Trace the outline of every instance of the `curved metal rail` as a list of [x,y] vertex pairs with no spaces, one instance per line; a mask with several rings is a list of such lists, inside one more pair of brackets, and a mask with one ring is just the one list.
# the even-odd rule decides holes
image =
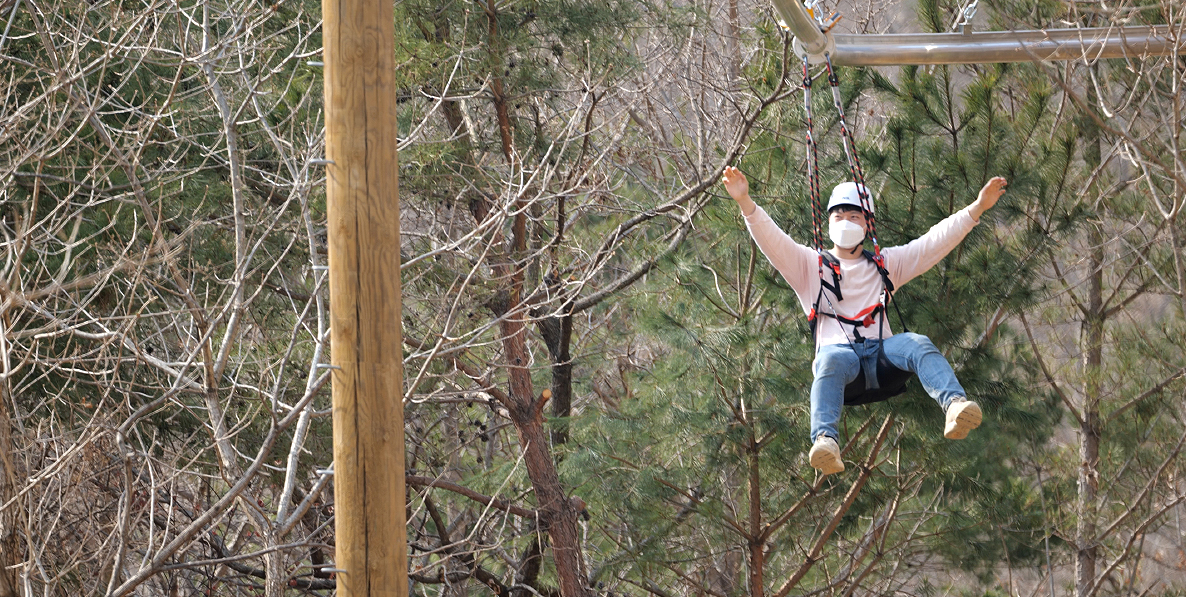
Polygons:
[[1186,32],[1175,32],[1168,26],[1151,26],[927,34],[824,34],[798,0],[772,0],[798,42],[797,46],[807,51],[813,62],[822,61],[825,49],[830,52],[833,64],[851,66],[874,66],[960,64],[1113,58],[1138,58],[1186,54]]

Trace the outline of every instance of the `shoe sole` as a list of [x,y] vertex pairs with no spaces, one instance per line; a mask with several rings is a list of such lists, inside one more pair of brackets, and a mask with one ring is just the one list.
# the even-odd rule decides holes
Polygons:
[[818,470],[824,475],[828,475],[843,472],[845,468],[843,463],[839,456],[826,451],[818,451],[809,455],[810,465],[814,468]]
[[955,419],[947,423],[944,435],[946,439],[958,440],[966,438],[969,432],[979,426],[982,421],[982,414],[981,410],[977,404],[973,402],[963,403],[963,408],[957,411]]

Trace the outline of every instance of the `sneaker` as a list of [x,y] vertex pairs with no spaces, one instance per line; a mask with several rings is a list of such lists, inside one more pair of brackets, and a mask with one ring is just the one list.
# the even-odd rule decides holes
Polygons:
[[840,451],[836,440],[827,436],[821,435],[815,442],[809,453],[809,462],[812,467],[819,470],[824,475],[834,474],[844,471],[845,467],[841,459]]
[[980,407],[974,402],[962,397],[957,397],[949,404],[946,414],[946,424],[944,432],[944,438],[957,440],[966,438],[969,432],[979,426],[982,420],[982,413]]

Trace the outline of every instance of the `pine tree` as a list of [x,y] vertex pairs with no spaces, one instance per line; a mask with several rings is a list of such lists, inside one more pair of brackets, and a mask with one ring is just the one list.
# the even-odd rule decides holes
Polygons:
[[[807,464],[807,396],[813,352],[798,300],[751,243],[730,201],[708,210],[697,237],[651,283],[672,288],[658,312],[643,298],[629,315],[647,323],[657,347],[650,368],[633,374],[631,401],[578,436],[587,451],[569,462],[582,472],[596,466],[604,496],[593,509],[617,517],[604,525],[624,549],[603,571],[633,584],[761,595],[844,587],[889,588],[920,582],[902,563],[930,566],[939,562],[988,575],[1003,558],[1016,566],[1038,565],[1044,524],[1033,505],[1041,500],[1016,467],[1027,464],[1019,455],[1040,453],[1059,417],[1053,395],[1032,395],[1033,368],[1006,322],[1013,311],[1027,308],[1043,288],[1031,274],[1039,265],[1020,220],[1023,204],[1009,199],[935,270],[904,287],[897,296],[908,328],[929,335],[949,353],[967,390],[987,408],[986,424],[963,443],[941,440],[942,414],[916,384],[909,394],[875,406],[846,408],[841,441],[851,464],[877,453],[869,468],[818,482]],[[1024,196],[1043,185],[1065,155],[1033,132],[1049,122],[1050,88],[1037,86],[1021,110],[1007,110],[999,82],[1009,69],[988,69],[960,90],[954,69],[904,69],[896,83],[867,70],[844,72],[844,94],[850,114],[873,92],[895,107],[883,133],[869,130],[861,153],[878,200],[883,244],[906,242],[971,201],[985,180],[998,173],[1010,178],[1010,196]],[[774,110],[740,166],[751,178],[751,195],[795,236],[809,241],[811,221],[802,170],[800,112],[787,103]],[[817,140],[822,139],[825,188],[848,177],[834,120],[817,107]],[[843,499],[852,486],[861,486],[850,505]],[[837,510],[835,536],[826,533]],[[877,436],[886,420],[888,435]]]

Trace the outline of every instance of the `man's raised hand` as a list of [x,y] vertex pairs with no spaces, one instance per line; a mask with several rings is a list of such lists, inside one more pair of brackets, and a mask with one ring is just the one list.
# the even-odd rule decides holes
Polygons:
[[991,178],[980,191],[977,199],[972,205],[972,216],[978,220],[983,213],[995,205],[1006,190],[1007,180],[1003,177],[998,176]]
[[728,193],[738,204],[742,211],[743,215],[750,215],[756,208],[756,204],[749,198],[749,189],[748,180],[741,171],[734,167],[728,165],[722,174],[722,181]]

